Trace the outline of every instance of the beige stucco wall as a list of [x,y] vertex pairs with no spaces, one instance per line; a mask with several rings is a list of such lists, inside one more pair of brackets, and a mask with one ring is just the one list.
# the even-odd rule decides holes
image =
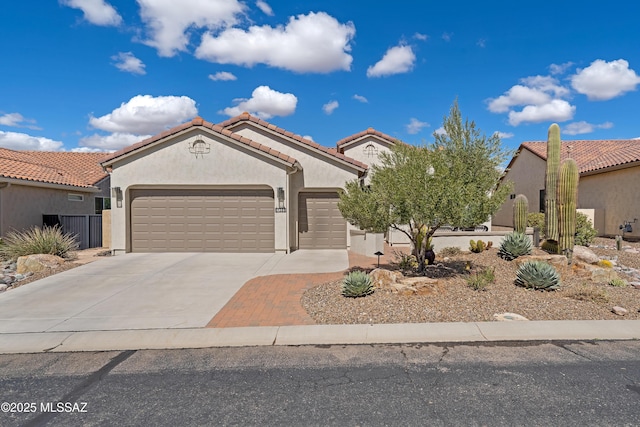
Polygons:
[[[46,188],[28,185],[20,185],[11,183],[5,187],[0,188],[0,235],[4,235],[12,229],[19,230],[27,229],[33,226],[42,226],[42,214],[95,214],[94,198],[96,194],[75,189],[66,190],[53,188]],[[69,201],[67,196],[71,193],[83,195],[84,201]]]
[[578,207],[599,209],[604,211],[604,229],[599,232],[609,236],[620,234],[619,226],[625,221],[632,221],[638,217],[638,222],[632,224],[633,233],[625,233],[625,236],[640,238],[640,165],[635,167],[627,168],[598,174],[581,176],[579,183]]
[[[199,130],[194,130],[115,163],[111,177],[111,187],[121,187],[124,199],[121,204],[112,199],[112,236],[111,243],[114,250],[118,252],[131,250],[128,238],[130,195],[131,190],[137,188],[195,187],[200,188],[261,188],[270,187],[275,193],[278,187],[286,188],[287,180],[287,166],[263,155],[252,152],[247,148],[227,141],[222,137]],[[275,214],[275,251],[288,251],[287,222],[289,212]],[[189,150],[189,144],[199,137],[210,145],[210,152],[197,158]],[[274,197],[274,209],[277,202],[277,197]]]
[[[343,152],[346,156],[353,158],[370,166],[372,166],[380,163],[379,156],[382,152],[390,152],[390,144],[381,140],[380,138],[369,134],[368,136],[349,144],[344,147]],[[370,156],[365,153],[365,148],[371,144],[377,149],[378,155],[376,156]]]
[[[512,181],[514,184],[512,194],[522,194],[526,196],[528,200],[529,212],[539,212],[540,194],[540,190],[545,189],[545,184],[546,162],[539,157],[527,150],[523,149],[507,172],[505,177],[505,181]],[[500,209],[492,218],[492,224],[498,226],[513,227],[513,204],[514,200],[507,197],[507,199]]]

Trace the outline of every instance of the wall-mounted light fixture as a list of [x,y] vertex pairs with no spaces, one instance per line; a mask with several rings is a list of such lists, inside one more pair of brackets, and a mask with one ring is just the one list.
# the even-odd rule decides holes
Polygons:
[[123,197],[121,187],[112,187],[111,190],[111,194],[113,199],[115,199],[117,208],[121,208],[122,207],[122,203]]
[[282,187],[278,187],[277,190],[277,199],[278,205],[275,210],[277,212],[286,212],[285,201],[285,195],[284,188]]

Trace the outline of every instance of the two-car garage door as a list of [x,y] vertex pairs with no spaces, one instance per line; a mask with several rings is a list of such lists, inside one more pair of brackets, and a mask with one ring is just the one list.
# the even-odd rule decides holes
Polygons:
[[131,191],[131,252],[274,252],[274,199],[272,190],[214,190],[160,189],[141,189]]

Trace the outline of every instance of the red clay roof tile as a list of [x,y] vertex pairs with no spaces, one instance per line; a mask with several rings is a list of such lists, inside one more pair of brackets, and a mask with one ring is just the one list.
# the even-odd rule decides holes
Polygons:
[[386,140],[393,144],[400,141],[398,139],[369,127],[369,128],[365,130],[350,136],[344,138],[337,142],[336,146],[339,148],[344,145],[351,142],[368,135],[374,135]]

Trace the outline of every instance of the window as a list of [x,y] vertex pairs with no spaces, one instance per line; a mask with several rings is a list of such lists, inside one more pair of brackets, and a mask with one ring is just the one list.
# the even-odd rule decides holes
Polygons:
[[363,151],[366,156],[369,157],[374,157],[378,155],[378,149],[372,144],[368,144],[368,145],[364,147]]
[[539,211],[540,213],[544,213],[545,211],[545,198],[546,196],[545,189],[541,189],[540,191],[539,189]]
[[107,210],[111,208],[111,199],[107,197],[95,197],[95,213],[97,214],[101,214],[103,210]]
[[68,193],[68,200],[71,201],[77,201],[81,202],[84,201],[84,196],[81,194]]

